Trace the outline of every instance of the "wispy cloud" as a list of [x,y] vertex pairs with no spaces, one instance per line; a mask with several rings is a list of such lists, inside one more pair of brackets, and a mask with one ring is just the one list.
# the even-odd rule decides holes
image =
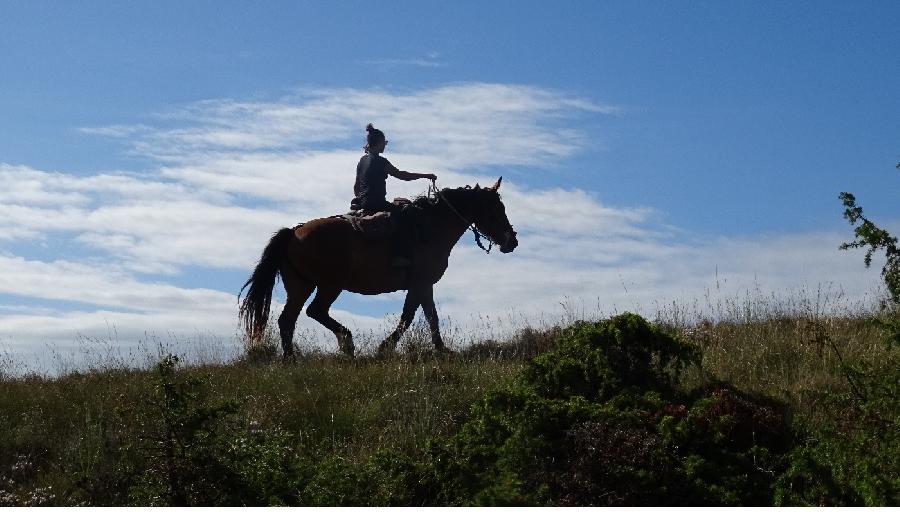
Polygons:
[[[567,128],[567,123],[581,116],[615,113],[618,107],[599,104],[554,91],[528,86],[474,83],[457,85],[406,93],[372,90],[344,89],[304,90],[293,96],[270,102],[247,102],[229,99],[202,102],[167,113],[167,121],[181,124],[174,128],[165,128],[127,135],[134,143],[136,150],[156,159],[174,162],[206,160],[210,154],[291,151],[310,149],[356,149],[363,144],[359,137],[366,123],[374,122],[393,137],[391,151],[430,156],[452,170],[491,165],[519,165],[547,163],[572,155],[584,145],[581,133]],[[128,131],[117,125],[110,133]]]
[[[401,169],[436,170],[444,187],[491,182],[510,165],[548,169],[585,148],[579,120],[619,112],[617,108],[554,90],[507,84],[461,84],[432,89],[402,92],[345,89],[305,90],[276,101],[209,100],[163,113],[159,125],[114,126],[84,129],[86,134],[123,138],[146,160],[150,172],[75,174],[0,164],[0,293],[38,305],[0,305],[0,342],[70,341],[77,333],[104,335],[112,321],[123,338],[149,331],[201,331],[232,338],[236,329],[236,293],[240,283],[212,277],[201,286],[179,285],[186,272],[249,271],[270,234],[279,227],[347,210],[364,125],[371,121],[385,129],[392,141],[389,156]],[[862,297],[877,283],[877,275],[865,272],[858,260],[836,250],[841,234],[805,233],[700,239],[663,224],[663,214],[646,205],[610,208],[595,192],[553,183],[552,172],[527,183],[508,176],[501,190],[511,219],[520,234],[520,246],[513,255],[482,255],[466,237],[453,253],[450,269],[435,290],[443,313],[466,319],[476,312],[488,315],[514,308],[533,319],[567,299],[623,308],[700,296],[726,278],[737,291],[758,284],[773,290],[833,281],[849,295]],[[356,326],[379,329],[385,321],[354,311],[337,311],[335,316]],[[391,182],[391,194],[411,196],[424,191],[421,182]],[[49,256],[34,247],[61,247]],[[304,317],[304,326],[323,331]]]
[[441,60],[439,52],[431,52],[422,57],[402,58],[392,58],[374,59],[362,61],[363,64],[374,66],[391,68],[408,66],[426,68],[436,68],[446,66],[446,63]]

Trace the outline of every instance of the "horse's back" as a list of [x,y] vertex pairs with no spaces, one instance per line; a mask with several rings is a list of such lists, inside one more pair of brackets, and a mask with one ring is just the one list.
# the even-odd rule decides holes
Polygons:
[[348,220],[340,217],[314,219],[294,228],[295,238],[288,251],[288,260],[300,275],[318,286],[336,286],[343,289],[366,294],[379,293],[398,290],[403,286],[398,279],[403,273],[389,267],[387,241],[375,242],[368,240],[355,230]]
[[352,234],[352,229],[346,221],[334,218],[321,218],[308,221],[295,227],[294,232],[295,237],[288,249],[288,259],[300,275],[314,282],[331,281],[337,280],[340,276],[352,262],[349,254],[351,250],[349,238]]
[[340,233],[348,228],[352,231],[352,227],[348,221],[340,216],[329,217],[313,219],[297,225],[294,230],[298,238],[301,238],[312,235],[319,236],[327,236]]

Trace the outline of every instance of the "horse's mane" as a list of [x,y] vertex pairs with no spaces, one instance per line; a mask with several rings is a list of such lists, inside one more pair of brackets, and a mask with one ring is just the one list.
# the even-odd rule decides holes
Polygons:
[[[445,188],[440,191],[440,194],[448,198],[451,202],[455,200],[465,200],[464,197],[471,197],[471,192],[486,190],[477,186],[473,188],[467,184],[466,186],[454,188]],[[438,206],[441,201],[437,195],[423,194],[413,199],[412,202],[415,207],[420,208],[427,211],[432,210]]]

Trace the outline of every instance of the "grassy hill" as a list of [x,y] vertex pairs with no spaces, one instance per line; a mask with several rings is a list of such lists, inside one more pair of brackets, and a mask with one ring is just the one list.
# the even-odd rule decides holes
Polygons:
[[318,353],[303,354],[294,365],[267,360],[259,354],[231,364],[186,366],[170,355],[148,370],[107,369],[56,377],[0,377],[0,505],[446,505],[451,504],[668,505],[883,505],[900,503],[900,428],[900,357],[886,325],[899,322],[897,313],[831,316],[796,312],[750,315],[712,322],[671,315],[652,324],[632,313],[541,330],[523,329],[506,341],[476,343],[446,357],[437,357],[415,339],[392,359],[360,358],[350,361]]

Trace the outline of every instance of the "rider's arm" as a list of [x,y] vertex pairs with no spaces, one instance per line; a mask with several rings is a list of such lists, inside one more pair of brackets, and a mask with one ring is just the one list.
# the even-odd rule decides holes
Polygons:
[[387,162],[385,166],[387,174],[404,181],[410,181],[423,178],[427,179],[436,180],[436,175],[429,173],[419,173],[402,171],[398,169],[389,162]]

